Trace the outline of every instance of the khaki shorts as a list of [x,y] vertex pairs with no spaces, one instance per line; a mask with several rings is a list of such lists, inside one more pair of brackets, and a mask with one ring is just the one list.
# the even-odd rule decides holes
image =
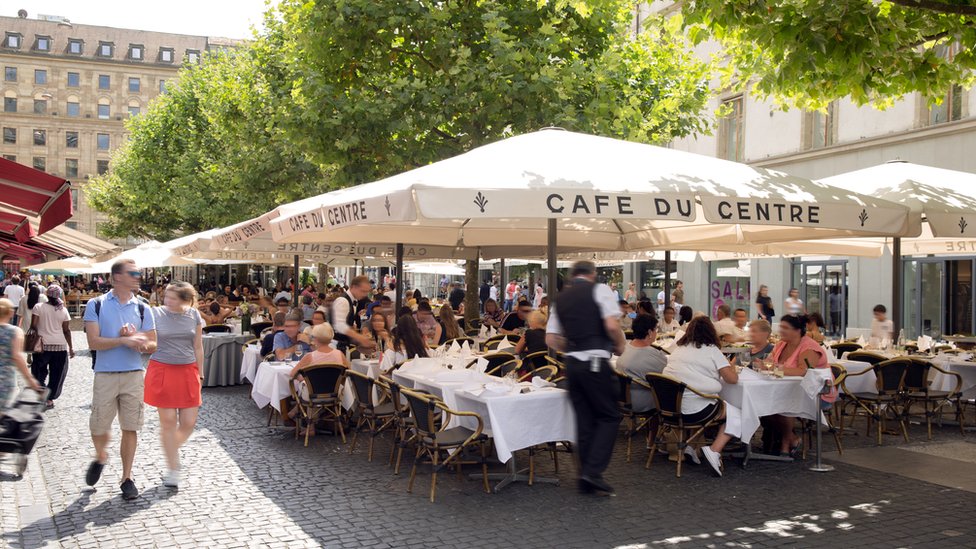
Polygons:
[[143,425],[144,417],[144,370],[123,372],[96,372],[93,387],[93,396],[90,420],[90,430],[93,435],[101,435],[110,433],[114,418],[118,415],[120,428],[124,431],[139,431]]

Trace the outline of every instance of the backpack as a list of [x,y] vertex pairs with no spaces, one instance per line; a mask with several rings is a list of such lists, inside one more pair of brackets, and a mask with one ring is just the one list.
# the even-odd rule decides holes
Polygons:
[[[140,328],[143,323],[144,325],[145,315],[145,310],[146,306],[141,298],[135,297],[138,306],[140,318]],[[105,296],[101,296],[93,300],[96,317],[99,317],[103,298]],[[97,352],[94,350],[90,350],[90,354],[92,361],[91,367],[94,371]]]

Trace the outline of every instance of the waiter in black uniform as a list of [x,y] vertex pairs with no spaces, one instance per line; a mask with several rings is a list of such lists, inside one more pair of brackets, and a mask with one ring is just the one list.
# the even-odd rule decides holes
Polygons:
[[371,284],[367,276],[357,276],[351,280],[348,290],[336,298],[332,304],[331,321],[334,331],[338,350],[345,352],[350,345],[357,345],[360,350],[366,352],[372,351],[375,347],[375,343],[360,332],[359,302],[367,297],[371,289]]
[[612,495],[613,489],[602,476],[610,461],[621,417],[617,404],[618,385],[610,364],[611,353],[622,354],[625,347],[625,338],[619,323],[619,304],[611,289],[604,284],[596,284],[596,265],[589,261],[578,261],[570,270],[571,283],[557,295],[554,309],[549,318],[546,341],[550,348],[564,352],[571,400],[576,416],[579,461],[580,465],[579,490],[583,493],[601,492]]

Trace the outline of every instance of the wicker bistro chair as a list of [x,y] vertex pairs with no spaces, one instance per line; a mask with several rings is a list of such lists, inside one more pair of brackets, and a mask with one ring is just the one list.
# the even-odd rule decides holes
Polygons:
[[540,367],[552,365],[551,358],[549,355],[548,350],[526,354],[522,359],[522,365],[523,371],[531,371]]
[[[843,406],[844,393],[839,392],[837,400],[834,403],[831,411],[824,411],[823,416],[826,422],[828,432],[833,436],[839,455],[843,455],[843,449],[840,436],[842,435],[842,423],[839,428],[831,419],[831,412],[840,417],[838,410]],[[802,419],[801,421],[802,431],[802,436],[806,441],[803,447],[802,459],[806,459],[808,450],[814,448],[816,424],[813,420]],[[840,365],[834,364],[830,366],[834,380],[833,385],[838,388],[843,382],[847,375],[846,369]]]
[[388,387],[394,411],[394,443],[390,458],[389,465],[395,465],[394,474],[399,474],[401,461],[404,449],[411,445],[415,438],[414,421],[406,402],[401,393],[401,386],[389,377],[382,376],[378,379]]
[[873,352],[857,350],[859,351],[854,351],[847,355],[847,360],[863,362],[869,363],[873,366],[889,359],[887,357]]
[[231,327],[227,325],[221,324],[211,324],[203,327],[203,333],[207,334],[214,333],[231,333]]
[[259,322],[257,323],[252,323],[250,326],[250,331],[256,338],[260,338],[262,333],[267,329],[273,327],[273,322]]
[[385,394],[389,388],[384,382],[371,379],[367,375],[348,369],[345,376],[351,381],[356,397],[356,408],[359,414],[349,452],[353,453],[357,444],[358,436],[365,426],[369,435],[368,452],[368,461],[372,462],[374,440],[382,432],[389,428],[394,428],[396,420],[396,410],[393,402],[376,402],[374,398],[374,387],[379,387]]
[[[504,352],[495,352],[486,354],[480,357],[488,361],[485,372],[490,375],[503,376],[520,366],[520,362],[516,356],[510,353]],[[476,357],[468,363],[467,367],[469,368],[477,364],[478,360]]]
[[645,381],[635,380],[628,375],[615,370],[616,377],[619,384],[619,390],[617,402],[626,430],[627,443],[626,457],[628,464],[631,460],[632,438],[643,429],[651,427],[652,420],[658,416],[655,409],[639,412],[634,411],[632,400],[632,390],[634,383],[650,392],[651,388]]
[[859,344],[851,342],[842,342],[836,343],[829,347],[835,351],[838,357],[842,356],[844,353],[860,351],[863,348]]
[[[650,467],[659,442],[665,442],[663,435],[665,431],[671,431],[677,435],[678,455],[676,474],[680,479],[684,449],[702,436],[707,428],[721,423],[725,406],[724,402],[719,396],[702,393],[671,377],[660,374],[648,373],[645,378],[653,393],[657,407],[658,426],[651,437],[645,469]],[[696,422],[690,423],[685,421],[686,416],[681,413],[681,403],[686,389],[706,399],[714,400],[716,405],[712,413]],[[691,435],[687,436],[690,430]]]
[[482,344],[482,350],[486,352],[496,350],[499,343],[504,339],[511,336],[503,334],[497,334],[485,340]]
[[[400,393],[406,399],[414,421],[415,440],[417,447],[408,485],[408,493],[412,491],[418,465],[429,461],[431,465],[431,477],[430,502],[435,502],[437,474],[441,470],[455,464],[459,475],[462,459],[469,449],[476,449],[480,452],[473,462],[481,464],[483,487],[486,493],[490,493],[487,472],[487,461],[488,437],[483,433],[484,423],[479,414],[473,412],[452,410],[442,401],[431,395],[401,388]],[[477,425],[474,430],[461,426],[445,428],[451,415],[476,418]],[[441,458],[442,453],[448,454],[445,458]]]
[[[896,358],[876,364],[871,368],[854,374],[848,373],[841,382],[844,393],[850,398],[844,404],[845,408],[849,406],[852,408],[852,427],[857,415],[865,415],[867,419],[866,435],[870,434],[872,420],[876,423],[878,446],[882,445],[882,436],[884,432],[886,415],[899,421],[904,439],[908,442],[907,428],[904,414],[900,409],[903,399],[905,376],[912,360],[908,358]],[[876,385],[877,393],[851,393],[846,386],[846,381],[857,376],[864,375],[872,370],[877,378]]]
[[[341,364],[322,363],[310,365],[300,369],[290,384],[292,395],[296,402],[301,417],[307,424],[305,435],[305,446],[308,446],[309,430],[317,420],[324,418],[333,422],[344,444],[346,440],[342,424],[342,416],[341,395],[347,371],[346,367]],[[294,381],[302,381],[305,385],[305,391],[297,391]],[[302,421],[296,421],[295,436],[297,439]]]
[[547,381],[552,381],[560,373],[557,367],[548,363],[547,365],[536,368],[522,375],[519,379],[519,381],[530,381],[534,378],[539,377]]
[[[962,379],[960,374],[948,371],[926,360],[912,358],[905,375],[904,384],[904,407],[903,411],[906,421],[910,415],[910,411],[913,404],[922,403],[927,427],[928,440],[932,440],[932,418],[937,415],[941,421],[944,407],[948,404],[953,405],[955,410],[955,419],[958,423],[962,434],[966,435],[963,420],[962,395]],[[955,380],[954,388],[950,391],[938,391],[930,389],[929,375],[931,370],[935,370],[945,376],[952,376]]]
[[260,346],[260,340],[258,339],[250,339],[241,345],[242,355],[249,345],[255,344],[259,344]]
[[476,346],[476,341],[471,337],[464,336],[452,339],[448,339],[443,343],[449,347],[452,343],[456,342],[459,346],[467,343],[472,348]]

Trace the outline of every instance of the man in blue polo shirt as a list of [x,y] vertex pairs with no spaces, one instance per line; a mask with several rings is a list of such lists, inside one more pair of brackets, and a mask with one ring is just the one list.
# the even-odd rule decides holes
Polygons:
[[132,479],[132,469],[137,443],[137,434],[143,425],[144,369],[141,354],[152,353],[156,347],[155,325],[150,308],[136,298],[141,278],[141,272],[133,260],[124,259],[112,264],[110,277],[112,288],[108,293],[93,300],[87,306],[84,317],[89,348],[98,353],[93,366],[95,373],[90,421],[90,429],[96,455],[86,473],[86,483],[91,487],[98,481],[108,457],[107,450],[113,421],[117,415],[122,432],[121,455],[123,470],[120,486],[124,499],[130,500],[138,497],[138,491]]

